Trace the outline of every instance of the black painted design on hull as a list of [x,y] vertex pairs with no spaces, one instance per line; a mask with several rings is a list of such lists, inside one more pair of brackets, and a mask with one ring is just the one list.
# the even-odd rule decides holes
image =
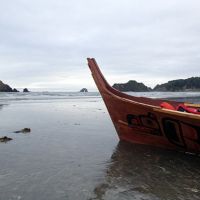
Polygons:
[[166,137],[170,143],[176,146],[185,150],[187,150],[189,146],[195,146],[190,144],[194,143],[196,145],[198,150],[198,144],[200,149],[200,126],[195,126],[188,123],[184,122],[171,118],[163,118],[160,124],[156,117],[153,113],[149,113],[146,115],[137,115],[129,114],[126,116],[127,120],[128,126],[139,131],[141,130],[141,134],[142,133],[150,134],[162,137]]
[[177,146],[184,148],[186,148],[186,146],[183,135],[180,122],[176,120],[169,118],[164,118],[162,121],[164,131],[165,135],[168,139],[169,141]]
[[136,128],[140,129],[141,128],[143,132],[148,129],[147,134],[149,134],[161,136],[162,134],[159,123],[155,115],[151,113],[148,113],[148,115],[138,115],[128,114],[127,117],[127,122],[129,126],[129,127]]

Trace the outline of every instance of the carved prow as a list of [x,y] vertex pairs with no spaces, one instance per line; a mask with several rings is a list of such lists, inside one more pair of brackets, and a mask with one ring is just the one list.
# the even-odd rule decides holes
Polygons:
[[101,94],[102,93],[103,93],[108,90],[113,90],[113,89],[108,83],[101,72],[98,65],[95,60],[94,58],[87,58],[88,62],[88,65],[92,73],[93,78]]

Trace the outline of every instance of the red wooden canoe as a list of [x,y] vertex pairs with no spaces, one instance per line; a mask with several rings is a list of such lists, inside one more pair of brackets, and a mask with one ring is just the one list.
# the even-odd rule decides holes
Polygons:
[[[142,97],[137,97],[128,95],[117,90],[113,88],[108,84],[100,70],[94,58],[88,58],[88,64],[95,82],[103,98],[120,140],[125,140],[129,142],[135,143],[146,144],[159,147],[181,151],[189,152],[198,153],[200,152],[200,115],[192,113],[185,112],[181,112],[176,110],[164,108],[161,106],[164,102],[175,108],[179,106],[180,102],[172,101],[168,101],[160,99],[154,99]],[[196,105],[192,106],[190,103],[189,105],[194,108],[198,106]]]

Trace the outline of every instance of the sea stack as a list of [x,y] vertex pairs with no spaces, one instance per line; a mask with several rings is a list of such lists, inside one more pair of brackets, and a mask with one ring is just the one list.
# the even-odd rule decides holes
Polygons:
[[31,92],[26,88],[25,89],[24,87],[23,92]]
[[83,88],[79,91],[82,92],[87,92],[89,91],[85,88]]
[[19,92],[15,87],[12,92]]

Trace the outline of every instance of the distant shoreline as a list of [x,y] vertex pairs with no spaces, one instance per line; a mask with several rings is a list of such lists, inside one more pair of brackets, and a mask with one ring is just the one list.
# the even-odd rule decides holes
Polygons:
[[[115,83],[112,87],[122,92],[172,92],[200,92],[200,77],[190,77],[192,78],[184,79],[179,79],[166,82],[168,83],[158,84],[153,88],[146,86],[144,83],[135,81],[136,80],[130,80],[126,83]],[[67,90],[63,88],[31,88],[32,93],[33,92],[80,92],[80,90],[72,91]],[[14,89],[9,86],[1,81],[0,82],[0,92],[8,92],[12,93],[17,92],[28,92],[30,91],[26,88]],[[93,89],[90,89],[90,92],[96,92],[98,91],[93,91]]]
[[126,83],[115,83],[113,86],[113,88],[123,92],[151,92],[155,91],[160,92],[196,92],[200,91],[200,77],[190,77],[192,78],[184,79],[179,79],[166,82],[168,83],[161,84],[157,84],[153,89],[149,87],[148,87],[143,83],[140,82],[140,83],[134,80],[130,80]]

